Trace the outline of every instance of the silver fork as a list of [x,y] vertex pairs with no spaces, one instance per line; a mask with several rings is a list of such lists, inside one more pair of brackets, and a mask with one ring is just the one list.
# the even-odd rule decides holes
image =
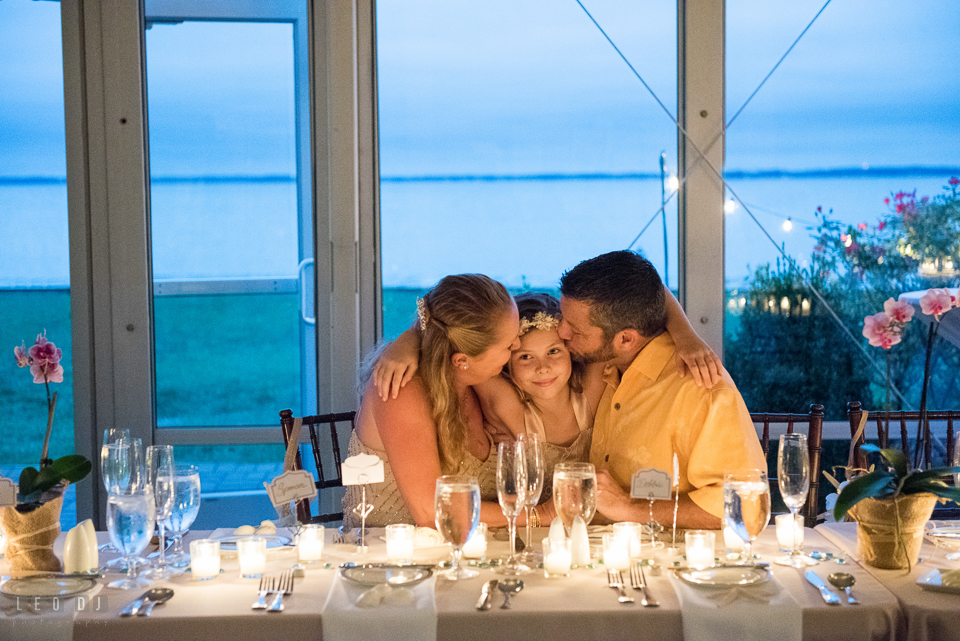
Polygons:
[[267,605],[266,600],[269,594],[274,591],[273,586],[273,579],[262,575],[258,593],[260,598],[252,605],[252,609],[266,609]]
[[269,607],[267,608],[268,612],[281,612],[285,609],[282,600],[283,596],[290,595],[293,591],[293,587],[294,580],[291,571],[284,571],[280,578],[277,586],[276,597]]
[[646,586],[645,574],[641,565],[637,564],[632,564],[630,570],[631,585],[633,589],[642,591],[641,604],[646,607],[659,607],[659,602],[651,596]]
[[341,544],[345,543],[345,535],[343,526],[336,529],[333,536],[332,541],[333,544]]
[[618,601],[624,604],[634,602],[634,598],[627,595],[626,590],[623,583],[622,576],[619,570],[607,570],[608,583],[609,587],[616,589],[619,592]]

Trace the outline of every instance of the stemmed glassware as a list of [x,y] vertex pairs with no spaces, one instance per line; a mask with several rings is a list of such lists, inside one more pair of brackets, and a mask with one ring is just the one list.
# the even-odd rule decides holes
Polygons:
[[[104,432],[100,457],[101,478],[108,494],[112,488],[120,484],[125,484],[129,479],[129,454],[130,436],[129,429],[121,428],[106,428]],[[100,548],[106,550],[113,549],[117,551],[110,541]],[[110,565],[118,561],[122,556],[107,564]]]
[[481,501],[478,481],[475,477],[455,476],[442,476],[437,479],[435,494],[435,523],[438,530],[451,545],[453,549],[454,567],[440,574],[449,580],[459,580],[473,578],[479,575],[478,571],[462,567],[461,562],[463,546],[476,530],[479,520]]
[[153,491],[153,497],[155,501],[155,519],[159,527],[159,556],[152,568],[144,574],[149,577],[155,579],[168,579],[180,573],[166,563],[165,554],[165,520],[170,517],[173,508],[175,495],[175,473],[173,453],[173,445],[154,445],[148,447],[146,452],[147,464],[148,483]]
[[526,524],[525,551],[518,556],[521,563],[535,565],[541,561],[542,555],[536,551],[532,544],[531,531],[531,511],[539,502],[544,487],[544,461],[542,443],[538,435],[534,433],[520,434],[517,439],[524,444],[526,469],[526,500],[524,505],[526,514]]
[[127,460],[129,472],[125,477],[125,481],[112,485],[109,491],[107,507],[107,526],[113,544],[123,554],[127,572],[126,578],[110,582],[107,587],[123,589],[137,589],[152,582],[148,579],[136,576],[137,555],[143,551],[152,536],[156,520],[156,508],[151,487],[147,480],[143,463],[143,453],[139,439],[130,439]]
[[175,465],[174,498],[173,507],[169,516],[162,524],[174,538],[174,547],[168,559],[170,565],[177,568],[186,568],[190,562],[190,556],[183,551],[182,538],[193,523],[199,511],[201,486],[198,467],[190,465]]
[[498,497],[502,512],[507,518],[509,526],[510,554],[503,564],[494,567],[495,573],[514,576],[532,571],[529,567],[521,563],[516,557],[516,517],[526,504],[527,484],[527,468],[524,441],[501,442],[498,447],[497,484]]
[[766,470],[748,469],[724,474],[724,503],[726,523],[744,542],[744,551],[743,556],[747,564],[753,563],[752,545],[755,539],[768,523],[771,512],[770,490]]
[[570,462],[558,463],[554,468],[553,487],[553,496],[557,513],[561,520],[569,537],[575,516],[581,516],[586,524],[590,523],[596,511],[596,475],[594,466],[590,463]]
[[776,559],[776,563],[799,568],[817,564],[817,561],[802,554],[802,539],[798,540],[796,524],[797,516],[807,499],[810,483],[810,464],[806,435],[797,433],[783,435],[780,439],[778,454],[778,468],[777,475],[779,488],[783,501],[790,511],[792,519],[791,528],[793,535],[793,546],[790,554]]

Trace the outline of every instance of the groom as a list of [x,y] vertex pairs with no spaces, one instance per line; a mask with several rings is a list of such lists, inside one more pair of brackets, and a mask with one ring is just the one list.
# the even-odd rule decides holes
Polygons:
[[[597,513],[613,521],[647,521],[649,514],[649,501],[630,498],[631,477],[640,468],[655,468],[672,474],[674,453],[679,458],[679,507],[676,525],[682,528],[718,529],[723,511],[722,485],[724,472],[747,468],[766,469],[766,462],[749,413],[733,381],[725,371],[711,389],[697,384],[691,376],[682,376],[674,359],[675,345],[666,330],[665,292],[655,268],[644,258],[630,251],[615,251],[580,263],[561,278],[561,306],[563,317],[558,331],[572,354],[588,362],[609,362],[603,373],[607,386],[596,415],[590,457],[597,470]],[[659,501],[654,504],[654,518],[661,523],[673,522],[673,502]]]

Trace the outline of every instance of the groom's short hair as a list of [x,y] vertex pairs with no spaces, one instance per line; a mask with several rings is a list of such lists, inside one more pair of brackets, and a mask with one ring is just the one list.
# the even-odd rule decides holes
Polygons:
[[633,251],[623,250],[608,253],[582,262],[561,276],[560,287],[562,296],[588,304],[590,308],[590,320],[593,325],[602,329],[605,341],[610,341],[619,332],[630,327],[645,337],[654,337],[666,329],[666,304],[663,284],[654,266],[647,260]]

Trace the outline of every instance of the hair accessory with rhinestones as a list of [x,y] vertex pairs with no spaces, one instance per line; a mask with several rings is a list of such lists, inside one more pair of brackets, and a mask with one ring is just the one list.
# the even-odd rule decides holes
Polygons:
[[424,299],[418,296],[416,300],[417,310],[417,315],[419,322],[419,326],[422,331],[426,329],[426,326],[429,320],[429,314],[427,310],[426,304]]
[[556,330],[559,326],[560,322],[559,318],[540,311],[535,314],[532,319],[525,317],[520,322],[519,336],[523,336],[531,329],[536,329],[546,331]]

